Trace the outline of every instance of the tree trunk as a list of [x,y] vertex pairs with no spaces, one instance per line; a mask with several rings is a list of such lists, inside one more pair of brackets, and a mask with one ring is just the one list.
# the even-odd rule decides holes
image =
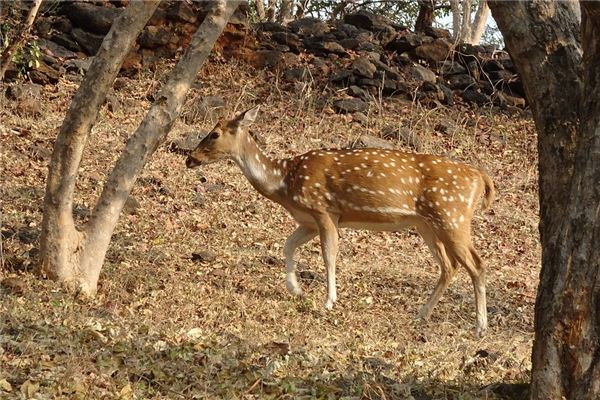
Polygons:
[[27,38],[36,16],[42,2],[42,0],[34,0],[34,1],[25,20],[23,28],[17,33],[10,44],[5,49],[0,56],[0,81],[3,81],[6,70],[14,53],[20,48]]
[[463,41],[471,36],[471,30],[472,26],[471,17],[471,10],[472,0],[462,0],[462,14],[461,37],[461,41]]
[[49,169],[47,181],[40,241],[41,268],[49,277],[64,282],[69,286],[80,286],[80,282],[85,282],[85,272],[80,267],[81,248],[84,234],[75,228],[72,212],[73,196],[77,174],[84,146],[99,111],[124,59],[134,44],[137,36],[158,6],[159,1],[131,2],[121,17],[116,19],[104,40],[70,106],[56,141]]
[[460,0],[450,0],[450,5],[452,17],[452,26],[454,39],[455,43],[459,43],[462,41],[461,28],[461,19]]
[[[96,291],[98,278],[113,231],[123,206],[132,188],[138,174],[150,157],[167,135],[179,113],[188,90],[195,79],[201,66],[208,56],[215,42],[240,2],[220,0],[195,33],[185,54],[174,70],[144,119],[127,143],[123,152],[107,181],[90,220],[82,233],[75,230],[71,216],[72,194],[72,187],[68,196],[60,197],[46,196],[50,204],[57,202],[62,205],[58,218],[49,218],[50,222],[46,223],[42,234],[50,239],[44,249],[45,256],[44,268],[51,272],[65,270],[68,280],[75,281],[80,290],[87,294],[93,295]],[[71,152],[71,145],[57,142],[56,161],[53,155],[53,162],[60,163],[64,157]],[[66,171],[62,174],[58,174],[58,180],[72,186],[75,177],[74,171]],[[53,233],[64,220],[68,220],[69,227],[65,235],[57,237]],[[57,260],[54,256],[56,247],[61,248],[62,259]],[[132,4],[146,4],[146,2],[132,2]],[[81,157],[80,150],[76,165]],[[77,109],[77,105],[73,104],[72,109]]]
[[479,44],[485,28],[488,19],[490,15],[490,10],[488,5],[487,0],[480,0],[478,7],[470,28],[470,35],[464,38],[464,43],[475,44]]
[[540,189],[540,233],[542,245],[542,267],[535,311],[535,338],[532,357],[531,399],[591,400],[600,398],[600,245],[600,184],[600,68],[600,4],[596,2],[582,2],[582,27],[580,36],[578,17],[568,2],[502,2],[492,1],[490,7],[524,83],[539,134],[538,141]]
[[435,3],[435,0],[419,0],[420,7],[419,11],[415,25],[415,32],[424,32],[427,28],[431,28],[433,23],[433,15]]
[[292,18],[293,0],[281,0],[280,3],[279,14],[278,12],[277,22],[282,23],[286,23],[292,20]]
[[261,22],[265,20],[265,15],[266,17],[265,10],[263,0],[255,0],[255,7],[258,19]]

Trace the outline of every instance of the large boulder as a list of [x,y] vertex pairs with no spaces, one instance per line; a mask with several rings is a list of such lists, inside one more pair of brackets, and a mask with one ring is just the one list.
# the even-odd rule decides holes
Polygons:
[[85,31],[97,34],[104,35],[109,31],[113,22],[123,11],[123,9],[111,7],[102,7],[86,2],[72,2],[67,8],[67,15],[73,25],[85,29]]

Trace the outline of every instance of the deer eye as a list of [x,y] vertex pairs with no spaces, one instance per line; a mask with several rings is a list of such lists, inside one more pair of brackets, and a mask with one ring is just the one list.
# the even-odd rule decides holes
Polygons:
[[220,134],[219,132],[214,131],[209,135],[211,136],[209,136],[211,140],[215,140],[215,139],[219,138]]

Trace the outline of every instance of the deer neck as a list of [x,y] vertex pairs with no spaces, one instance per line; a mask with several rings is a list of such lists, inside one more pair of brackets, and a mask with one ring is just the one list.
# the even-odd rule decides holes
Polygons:
[[239,154],[234,157],[234,159],[248,180],[257,191],[267,197],[273,199],[277,197],[281,190],[285,189],[285,184],[283,178],[283,172],[277,163],[262,152],[250,134],[246,133],[246,139],[242,141],[240,148]]

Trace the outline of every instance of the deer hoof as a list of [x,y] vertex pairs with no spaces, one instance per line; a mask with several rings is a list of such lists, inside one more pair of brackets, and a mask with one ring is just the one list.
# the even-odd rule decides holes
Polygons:
[[286,283],[287,290],[292,294],[296,296],[301,296],[303,293],[302,289],[301,289],[297,283],[298,282],[295,282],[287,280]]

